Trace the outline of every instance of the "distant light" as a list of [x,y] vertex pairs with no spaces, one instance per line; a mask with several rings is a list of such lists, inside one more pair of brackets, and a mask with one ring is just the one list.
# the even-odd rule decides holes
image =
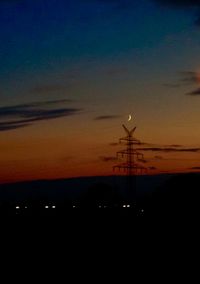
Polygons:
[[123,208],[126,208],[126,205],[123,205]]
[[49,207],[50,206],[45,206],[45,209],[48,209]]
[[52,206],[53,209],[57,208],[55,207],[57,206]]
[[130,208],[131,206],[132,205],[127,205],[127,208]]
[[75,204],[74,206],[73,204],[73,208],[76,208]]
[[25,209],[27,209],[27,206],[25,206]]
[[144,213],[144,209],[141,209],[141,212]]
[[20,207],[18,206],[16,206],[16,209],[20,209]]
[[99,204],[99,208],[102,208],[101,204],[100,206]]

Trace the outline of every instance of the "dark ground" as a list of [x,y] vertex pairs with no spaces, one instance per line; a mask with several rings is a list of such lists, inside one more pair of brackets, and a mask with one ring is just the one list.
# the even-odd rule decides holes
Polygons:
[[199,204],[200,174],[196,173],[192,174],[163,175],[157,176],[141,176],[137,178],[137,188],[136,205],[127,192],[126,177],[101,177],[85,178],[62,180],[28,182],[12,184],[0,185],[0,216],[59,216],[69,218],[73,215],[78,216],[83,214],[110,215],[117,215],[137,217],[141,218],[174,217],[197,217],[200,208]]

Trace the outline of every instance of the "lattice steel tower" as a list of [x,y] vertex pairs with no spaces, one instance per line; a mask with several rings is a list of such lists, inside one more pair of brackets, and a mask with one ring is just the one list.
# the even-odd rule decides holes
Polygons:
[[117,157],[120,158],[118,157],[126,158],[126,161],[115,166],[113,167],[114,171],[115,169],[122,170],[127,173],[128,196],[128,198],[131,201],[136,202],[136,175],[140,173],[141,174],[145,172],[147,172],[147,170],[141,163],[145,163],[144,157],[142,153],[138,152],[139,151],[133,147],[136,145],[140,145],[141,143],[140,141],[133,137],[133,135],[136,129],[136,127],[135,126],[132,130],[128,130],[126,126],[124,124],[123,127],[127,135],[119,140],[120,144],[124,142],[126,149],[117,152]]

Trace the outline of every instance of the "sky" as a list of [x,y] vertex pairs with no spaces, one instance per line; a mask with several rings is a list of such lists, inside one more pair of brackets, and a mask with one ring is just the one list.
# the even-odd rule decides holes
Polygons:
[[[145,157],[145,166],[150,174],[196,171],[200,171],[200,63],[200,1],[178,0],[69,0],[0,0],[0,151],[0,182],[7,182],[24,180],[47,179],[113,174],[112,168],[117,163],[116,152],[123,149],[123,145],[117,145],[119,138],[124,136],[123,123],[130,129],[137,125],[135,137],[145,143],[140,147]],[[128,114],[132,114],[132,120],[128,122]]]

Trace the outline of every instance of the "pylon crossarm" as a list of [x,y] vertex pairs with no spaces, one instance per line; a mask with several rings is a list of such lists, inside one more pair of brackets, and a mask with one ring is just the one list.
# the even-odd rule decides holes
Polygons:
[[135,131],[136,129],[136,127],[134,127],[131,131],[127,129],[127,128],[124,124],[122,125],[124,129],[127,134],[127,135],[131,137]]
[[131,141],[127,143],[125,143],[125,145],[130,146],[136,145],[140,145],[140,142],[135,140],[136,141]]
[[131,150],[125,150],[119,151],[117,152],[117,156],[120,156],[121,154],[122,157],[126,155],[126,156],[129,155],[134,156],[138,158],[141,156],[142,157],[141,159],[140,157],[141,161],[143,157],[142,156],[142,155],[143,154],[139,153],[133,149],[129,149]]
[[134,163],[129,164],[127,163],[123,163],[119,164],[113,167],[114,168],[125,168],[130,169],[143,168],[143,167],[138,164]]
[[141,145],[141,141],[136,139],[132,137],[123,137],[119,139],[119,141],[121,144],[123,140],[124,141],[128,144],[135,145],[133,144]]

